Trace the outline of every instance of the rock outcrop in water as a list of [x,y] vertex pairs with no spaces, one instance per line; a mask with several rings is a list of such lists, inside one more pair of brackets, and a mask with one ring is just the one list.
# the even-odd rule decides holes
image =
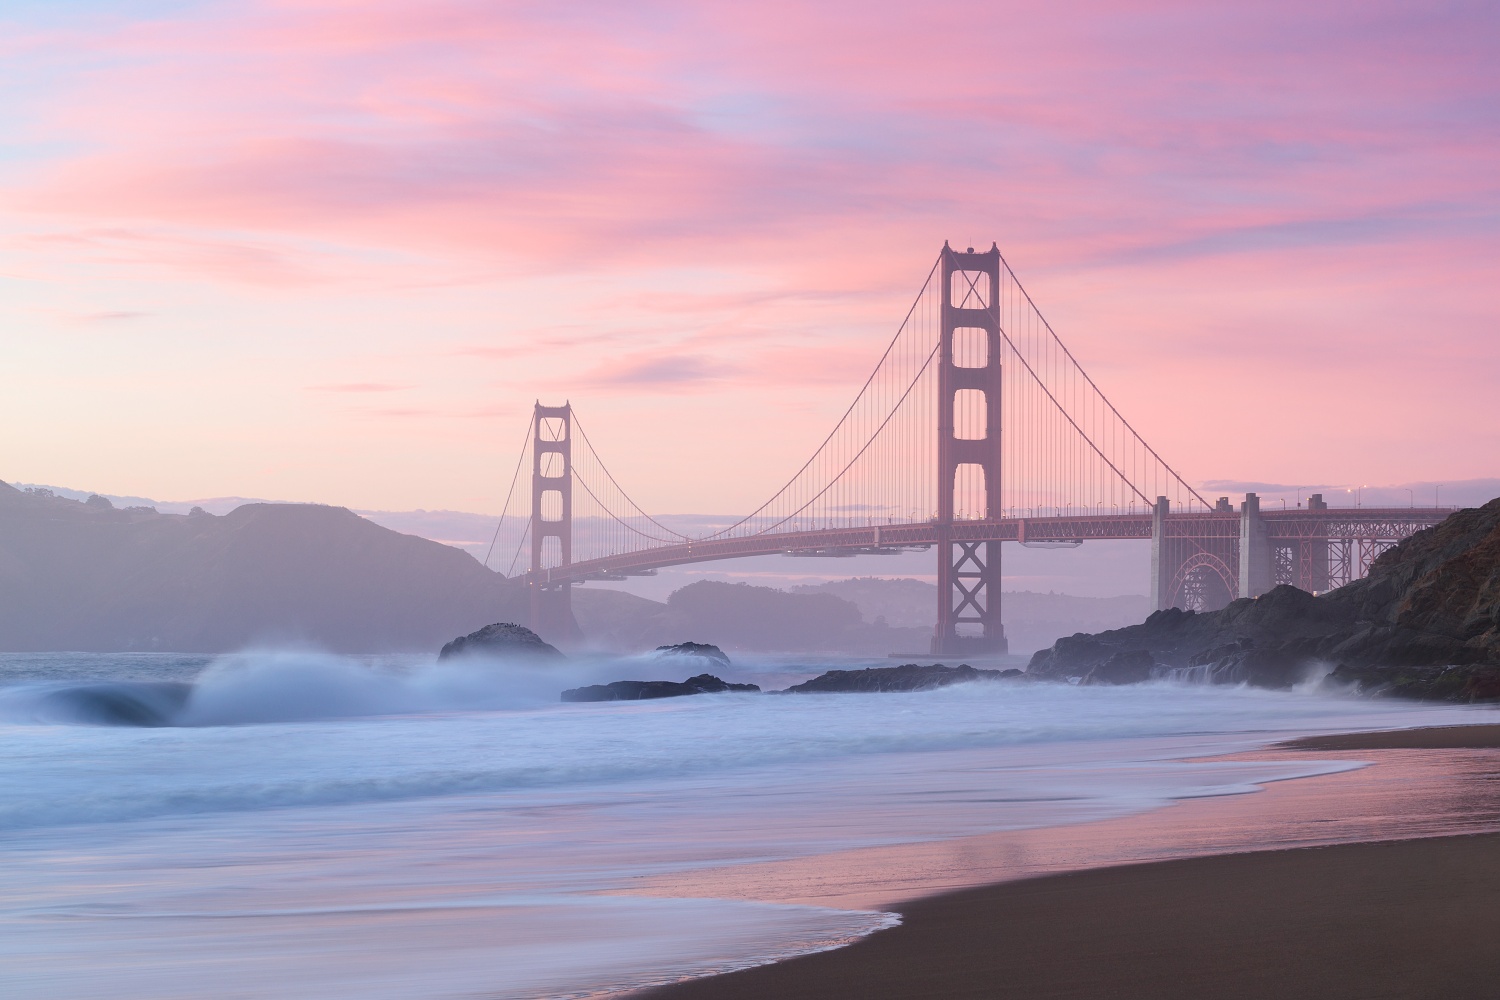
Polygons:
[[442,647],[439,654],[439,660],[461,657],[556,659],[563,657],[560,651],[543,640],[529,628],[513,623],[494,623],[464,636],[453,639]]
[[[937,664],[927,665],[907,664],[902,666],[848,670],[833,670],[776,694],[823,693],[873,693],[922,691],[982,679],[1023,679],[1025,675],[1019,669],[983,670],[964,664],[953,667]],[[757,685],[727,683],[712,675],[703,674],[681,683],[662,681],[622,681],[567,690],[562,693],[562,701],[573,702],[636,700],[728,691],[757,692],[761,690]]]
[[940,664],[923,665],[906,664],[901,666],[847,670],[832,670],[808,681],[788,688],[784,693],[836,693],[909,692],[926,690],[983,679],[1010,679],[1024,676],[1020,670],[992,670],[978,669],[966,664],[950,667]]
[[563,691],[561,697],[563,702],[594,702],[644,700],[712,693],[737,692],[759,693],[759,685],[730,683],[710,674],[700,674],[683,682],[661,681],[618,681],[601,685],[591,685]]
[[1158,676],[1182,676],[1211,682],[1287,688],[1332,665],[1330,680],[1366,691],[1444,700],[1500,700],[1500,499],[1480,507],[1457,512],[1438,525],[1415,534],[1376,559],[1366,577],[1319,598],[1283,585],[1256,599],[1238,599],[1221,611],[1201,614],[1173,609],[1153,613],[1143,624],[1096,634],[1070,636],[1035,654],[1027,671],[1034,676],[1118,683]]
[[658,646],[654,652],[657,658],[695,658],[713,661],[725,667],[732,665],[729,658],[717,645],[689,641],[670,645]]

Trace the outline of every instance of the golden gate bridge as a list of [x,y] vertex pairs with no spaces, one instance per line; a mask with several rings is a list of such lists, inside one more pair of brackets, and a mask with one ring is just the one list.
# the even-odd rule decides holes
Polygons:
[[[603,464],[573,407],[536,405],[495,540],[511,522],[516,545],[505,575],[522,577],[531,595],[532,626],[550,637],[576,635],[570,587],[588,580],[619,580],[669,566],[758,555],[842,556],[936,549],[939,596],[933,654],[1004,653],[1001,591],[1003,543],[1059,548],[1107,538],[1151,541],[1151,596],[1157,608],[1212,609],[1287,582],[1316,594],[1363,575],[1379,552],[1452,512],[1442,508],[1333,508],[1318,493],[1294,510],[1263,510],[1256,494],[1247,494],[1237,510],[1224,497],[1211,504],[1149,445],[1105,396],[1048,324],[999,251],[955,250],[945,244],[902,323],[853,401],[813,455],[758,509],[711,530],[685,534],[641,509]],[[530,505],[524,517],[509,511],[528,456],[531,469]]]

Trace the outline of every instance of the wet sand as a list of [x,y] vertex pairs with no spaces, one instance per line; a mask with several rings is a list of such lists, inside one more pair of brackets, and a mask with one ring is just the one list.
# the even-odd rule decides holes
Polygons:
[[1190,801],[1149,813],[1077,826],[1008,832],[932,844],[901,845],[644,879],[633,891],[665,895],[709,895],[896,911],[904,924],[838,950],[646,992],[658,1000],[769,997],[967,998],[1486,997],[1500,996],[1500,944],[1492,925],[1500,906],[1500,831],[1500,796],[1500,725],[1309,738],[1238,758],[1372,761],[1360,770],[1270,784],[1260,793]]
[[955,893],[902,905],[903,925],[838,950],[656,990],[646,995],[662,1000],[687,1000],[993,998],[1110,998],[1114,1000],[1288,1000],[1292,998],[1427,998],[1491,1000],[1500,992],[1500,945],[1494,934],[1494,916],[1500,900],[1500,835],[1484,835],[1220,856],[1065,874]]
[[1500,725],[1458,726],[1431,727],[1403,730],[1342,734],[1302,738],[1281,743],[1279,747],[1285,749],[1326,752],[1392,749],[1442,750],[1447,749],[1500,749]]

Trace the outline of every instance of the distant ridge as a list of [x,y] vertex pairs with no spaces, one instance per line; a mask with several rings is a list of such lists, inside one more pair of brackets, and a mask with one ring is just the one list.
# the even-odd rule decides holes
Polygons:
[[449,638],[521,611],[520,590],[458,549],[381,527],[343,508],[302,504],[247,503],[224,515],[159,513],[143,507],[117,509],[102,499],[84,503],[42,491],[24,492],[0,482],[0,651],[145,651],[220,652],[257,644],[305,644],[339,652],[434,651]]

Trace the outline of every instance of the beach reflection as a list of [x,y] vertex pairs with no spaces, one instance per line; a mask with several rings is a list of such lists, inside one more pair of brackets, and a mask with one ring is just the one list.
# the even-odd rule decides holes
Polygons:
[[639,880],[631,893],[716,897],[869,909],[891,907],[902,901],[968,887],[1071,870],[1227,853],[1500,831],[1500,749],[1437,750],[1383,749],[1337,753],[1269,750],[1214,757],[1214,763],[1355,764],[1350,770],[1267,784],[1258,794],[1181,800],[1155,811],[1091,823],[1001,832],[944,841],[850,850],[812,857],[675,874]]

